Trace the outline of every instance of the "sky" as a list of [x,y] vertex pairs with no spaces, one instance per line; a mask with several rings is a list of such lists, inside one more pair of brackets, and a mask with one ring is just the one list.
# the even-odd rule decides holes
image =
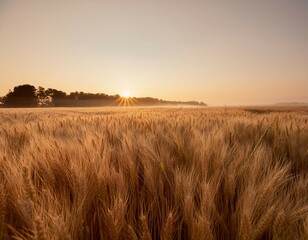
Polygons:
[[133,97],[149,96],[169,100],[190,100],[203,101],[211,105],[240,105],[271,104],[279,102],[308,101],[308,0],[142,0],[45,0],[0,0],[0,96],[4,95],[15,86],[26,83],[62,90],[67,92],[78,91],[112,94],[121,94],[128,90]]

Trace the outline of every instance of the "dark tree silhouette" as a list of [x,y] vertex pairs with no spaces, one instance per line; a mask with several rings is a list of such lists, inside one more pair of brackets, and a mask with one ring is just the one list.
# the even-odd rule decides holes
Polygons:
[[39,106],[40,106],[44,107],[51,106],[52,103],[52,99],[51,94],[49,90],[45,90],[45,88],[40,86],[39,86],[36,92],[37,98],[38,98],[38,102]]
[[15,86],[13,91],[9,91],[7,95],[3,97],[3,102],[4,106],[9,107],[36,107],[38,104],[38,99],[36,93],[36,89],[34,86],[27,84],[24,85],[21,85],[16,87]]
[[78,92],[71,92],[67,97],[68,99],[73,100],[78,100]]
[[67,104],[67,94],[64,92],[59,90],[48,88],[45,92],[47,93],[45,94],[51,98],[52,107],[53,106],[57,106],[55,107],[62,106],[66,106]]
[[67,94],[64,92],[59,90],[53,89],[48,89],[48,92],[52,94],[49,94],[52,96],[53,100],[64,100],[66,98]]
[[[119,95],[109,95],[102,93],[71,92],[69,95],[62,91],[50,88],[46,89],[40,86],[36,89],[35,87],[28,84],[24,84],[26,85],[21,85],[14,88],[14,91],[10,91],[6,96],[0,98],[1,107],[34,107],[38,106],[43,107],[72,107],[117,106],[121,105],[123,98]],[[207,106],[204,102],[191,101],[184,102],[178,101],[168,101],[160,99],[149,97],[131,97],[130,101],[132,105],[139,106],[179,105],[200,106]]]

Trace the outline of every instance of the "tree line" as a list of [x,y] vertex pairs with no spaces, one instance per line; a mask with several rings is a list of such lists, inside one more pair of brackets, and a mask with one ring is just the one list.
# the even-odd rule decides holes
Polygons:
[[[0,106],[5,107],[77,107],[100,106],[117,106],[123,103],[121,96],[117,94],[115,95],[109,95],[102,93],[96,93],[72,92],[68,94],[66,92],[59,90],[50,88],[44,89],[46,88],[40,86],[37,88],[29,84],[25,84],[14,87],[13,91],[9,90],[9,92],[4,96],[0,98]],[[173,101],[167,101],[155,98],[148,97],[142,98],[137,98],[133,97],[128,101],[127,105],[183,105],[206,106],[206,104],[202,102],[191,101],[187,102]]]

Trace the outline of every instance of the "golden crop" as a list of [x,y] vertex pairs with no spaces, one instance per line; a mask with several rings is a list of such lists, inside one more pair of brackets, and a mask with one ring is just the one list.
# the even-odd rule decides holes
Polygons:
[[154,239],[196,239],[308,239],[308,109],[216,109],[102,108],[98,109],[48,109],[20,110],[0,109],[0,239]]

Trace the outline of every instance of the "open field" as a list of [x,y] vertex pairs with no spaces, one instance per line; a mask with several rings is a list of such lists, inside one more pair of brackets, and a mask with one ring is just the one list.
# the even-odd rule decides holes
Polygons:
[[308,239],[308,108],[280,108],[219,108],[215,109],[163,108],[49,109],[0,109],[0,239],[100,239],[198,239]]

